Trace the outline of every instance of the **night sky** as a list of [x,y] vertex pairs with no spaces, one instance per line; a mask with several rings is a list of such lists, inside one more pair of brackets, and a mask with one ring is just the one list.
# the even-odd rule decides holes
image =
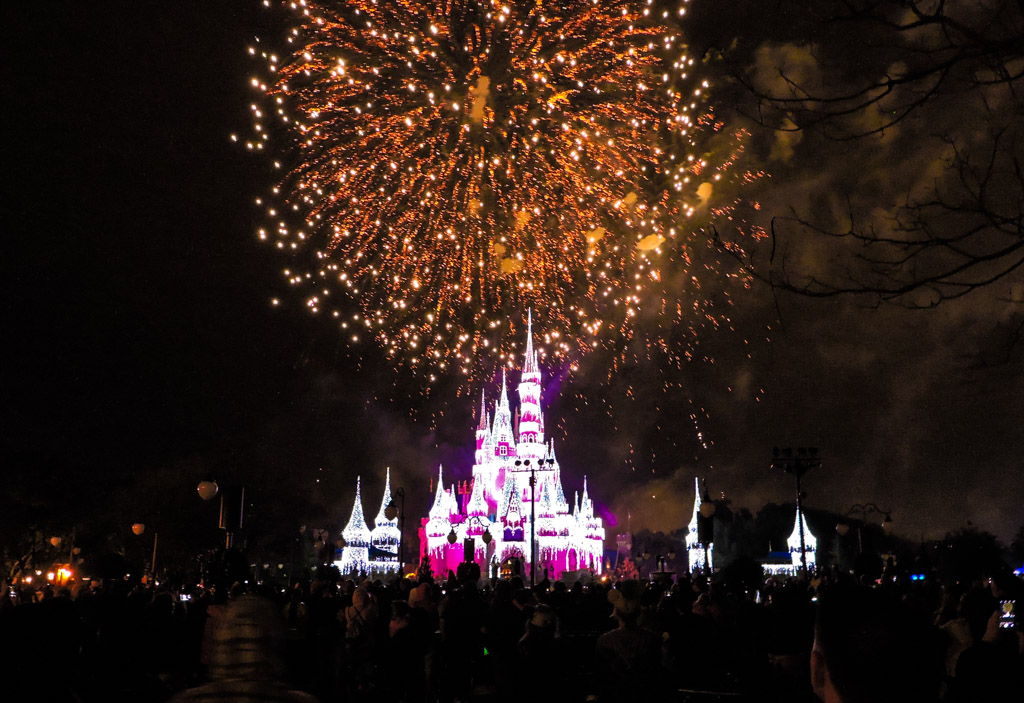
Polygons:
[[[481,388],[442,382],[438,393],[423,399],[416,379],[384,362],[373,344],[351,347],[328,321],[305,314],[301,298],[283,291],[280,259],[253,236],[259,222],[252,199],[272,184],[265,164],[230,141],[229,134],[248,130],[252,63],[245,50],[254,34],[274,36],[260,2],[186,1],[171,3],[20,3],[3,9],[3,289],[4,337],[2,453],[6,518],[59,527],[151,521],[170,533],[203,516],[194,485],[207,474],[249,486],[255,520],[287,527],[313,521],[339,528],[348,517],[356,474],[363,475],[365,512],[375,515],[386,465],[410,494],[410,516],[426,509],[430,477],[443,462],[447,478],[469,478],[474,411]],[[844,513],[851,504],[870,501],[893,510],[894,530],[910,538],[935,537],[971,522],[1008,540],[1024,522],[1024,367],[1024,341],[1013,335],[1023,314],[1024,282],[1019,272],[971,295],[930,309],[910,310],[864,297],[809,299],[757,284],[734,294],[733,327],[700,341],[708,361],[695,361],[673,376],[686,390],[663,394],[659,370],[643,366],[610,376],[601,358],[587,358],[551,400],[547,426],[554,435],[568,496],[590,475],[591,496],[622,524],[629,509],[634,527],[674,530],[688,520],[693,475],[706,476],[711,490],[755,511],[766,502],[792,500],[791,480],[769,470],[772,446],[819,446],[824,465],[806,478],[807,506]],[[935,159],[924,125],[970,123],[953,99],[888,139],[844,144],[775,134],[744,119],[724,83],[714,101],[721,116],[753,131],[748,167],[772,174],[754,187],[763,212],[783,214],[815,203],[815,194],[843,191],[889,204]],[[732,31],[750,46],[749,67],[797,52],[786,12],[721,17],[697,0],[694,45],[725,45]],[[843,255],[827,243],[811,242],[790,257],[814,264]],[[704,448],[687,413],[697,407]]]

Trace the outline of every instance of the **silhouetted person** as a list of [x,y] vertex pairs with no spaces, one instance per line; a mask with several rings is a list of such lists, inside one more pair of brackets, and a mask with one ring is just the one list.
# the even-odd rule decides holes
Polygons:
[[259,596],[245,595],[229,604],[220,617],[210,643],[208,675],[211,683],[184,691],[173,698],[171,703],[195,703],[230,700],[236,703],[312,703],[316,700],[307,694],[289,689],[284,682],[286,675],[283,654],[285,639],[284,624],[274,605]]
[[849,587],[837,587],[822,595],[818,608],[814,647],[811,658],[812,684],[816,695],[826,703],[905,703],[909,701],[928,703],[937,700],[943,667],[943,647],[936,630],[928,621],[894,598],[875,590]]
[[657,634],[639,626],[638,621],[641,613],[639,584],[634,581],[622,581],[606,595],[613,607],[613,611],[618,627],[601,635],[597,640],[595,652],[600,674],[606,686],[601,699],[622,700],[641,699],[653,694],[660,682],[661,640]]

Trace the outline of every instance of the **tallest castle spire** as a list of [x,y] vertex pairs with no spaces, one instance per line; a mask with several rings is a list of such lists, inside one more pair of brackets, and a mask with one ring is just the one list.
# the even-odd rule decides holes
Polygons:
[[532,309],[528,311],[528,324],[525,355],[523,371],[523,375],[538,373],[538,367],[536,355],[533,347],[532,336]]

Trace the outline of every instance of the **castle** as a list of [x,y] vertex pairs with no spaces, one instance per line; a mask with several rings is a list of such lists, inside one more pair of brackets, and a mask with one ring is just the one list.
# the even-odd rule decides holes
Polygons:
[[[475,561],[483,575],[511,574],[558,579],[565,571],[601,572],[605,532],[602,519],[596,516],[585,476],[581,496],[576,494],[571,505],[566,500],[553,442],[545,438],[541,396],[541,373],[532,338],[532,317],[528,316],[527,342],[524,366],[518,387],[519,409],[514,422],[504,371],[501,392],[492,416],[487,410],[486,399],[482,394],[471,481],[445,487],[443,470],[439,467],[433,504],[420,526],[420,556],[429,555],[435,578],[444,578],[464,562]],[[397,522],[384,514],[391,501],[389,472],[382,502],[373,531],[367,527],[362,509],[359,480],[351,516],[343,534],[345,546],[336,564],[342,572],[388,573],[397,571],[400,536]]]
[[[442,578],[470,557],[481,569],[481,574],[529,574],[536,560],[535,578],[559,579],[565,571],[601,572],[605,532],[602,519],[596,516],[585,477],[581,496],[577,493],[571,505],[566,500],[553,440],[546,440],[541,402],[542,386],[537,353],[533,350],[532,319],[528,317],[526,352],[518,390],[520,408],[514,423],[504,372],[501,391],[492,416],[482,395],[471,482],[445,488],[443,472],[439,467],[433,504],[420,526],[421,556],[429,555],[435,577]],[[531,537],[536,545],[531,551]]]

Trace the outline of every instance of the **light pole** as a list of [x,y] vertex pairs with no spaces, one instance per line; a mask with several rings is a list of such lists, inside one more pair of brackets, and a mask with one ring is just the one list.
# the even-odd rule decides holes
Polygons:
[[[451,523],[451,529],[446,539],[450,545],[454,545],[458,540],[458,536],[455,528],[457,524],[464,524],[468,526],[475,523],[479,525],[484,524],[485,530],[480,536],[485,548],[484,555],[485,567],[487,562],[486,549],[493,539],[488,527],[479,516],[469,516],[461,523]],[[463,568],[469,574],[469,567],[463,565],[475,564],[475,538],[469,535],[467,530],[467,535],[463,541],[463,561],[459,568],[461,580]]]
[[[150,577],[155,581],[156,577],[155,561],[157,552],[158,538],[158,532],[154,532],[154,537],[149,570]],[[140,536],[144,533],[146,526],[144,523],[138,522],[131,525],[131,532],[136,536]]]
[[775,446],[773,453],[772,469],[780,469],[795,476],[796,486],[796,500],[801,552],[801,568],[803,573],[807,574],[806,548],[802,507],[802,500],[804,496],[801,487],[801,479],[804,473],[813,468],[820,468],[821,464],[817,448],[808,448],[800,447],[795,450],[791,448],[781,449]]
[[[530,579],[531,587],[535,585],[536,581],[535,577],[536,573],[536,550],[535,527],[536,522],[535,518],[536,492],[536,477],[535,473],[536,465],[528,459],[515,461],[515,466],[524,466],[528,468],[530,472],[529,484],[530,488],[531,516],[530,559]],[[543,464],[544,460],[540,459],[535,463]],[[554,460],[549,458],[548,463],[553,464]]]
[[699,509],[698,528],[698,538],[703,546],[704,554],[704,567],[705,575],[710,575],[712,570],[710,562],[709,543],[713,541],[713,518],[716,508],[715,504],[711,502],[707,494],[707,490],[705,485],[705,494],[702,498],[701,504]]
[[[398,568],[400,577],[404,571],[404,533],[405,507],[405,492],[403,487],[398,487],[393,494],[393,498],[385,509],[385,517],[389,520],[394,520],[397,516],[399,531],[398,558]],[[399,499],[400,503],[396,506],[395,498]]]
[[245,508],[245,486],[231,486],[221,492],[218,483],[209,475],[197,484],[197,493],[202,500],[208,502],[220,493],[221,497],[218,527],[225,531],[225,549],[231,549],[234,545],[235,533],[243,528]]
[[[875,503],[866,503],[864,504],[854,504],[845,515],[848,516],[859,513],[861,517],[857,527],[858,541],[858,555],[863,554],[862,532],[862,528],[866,520],[867,514],[876,513],[884,515],[882,523],[883,527],[893,522],[891,515],[891,510],[879,508]],[[849,530],[849,525],[841,522],[836,527],[837,533],[841,536],[845,536]]]

